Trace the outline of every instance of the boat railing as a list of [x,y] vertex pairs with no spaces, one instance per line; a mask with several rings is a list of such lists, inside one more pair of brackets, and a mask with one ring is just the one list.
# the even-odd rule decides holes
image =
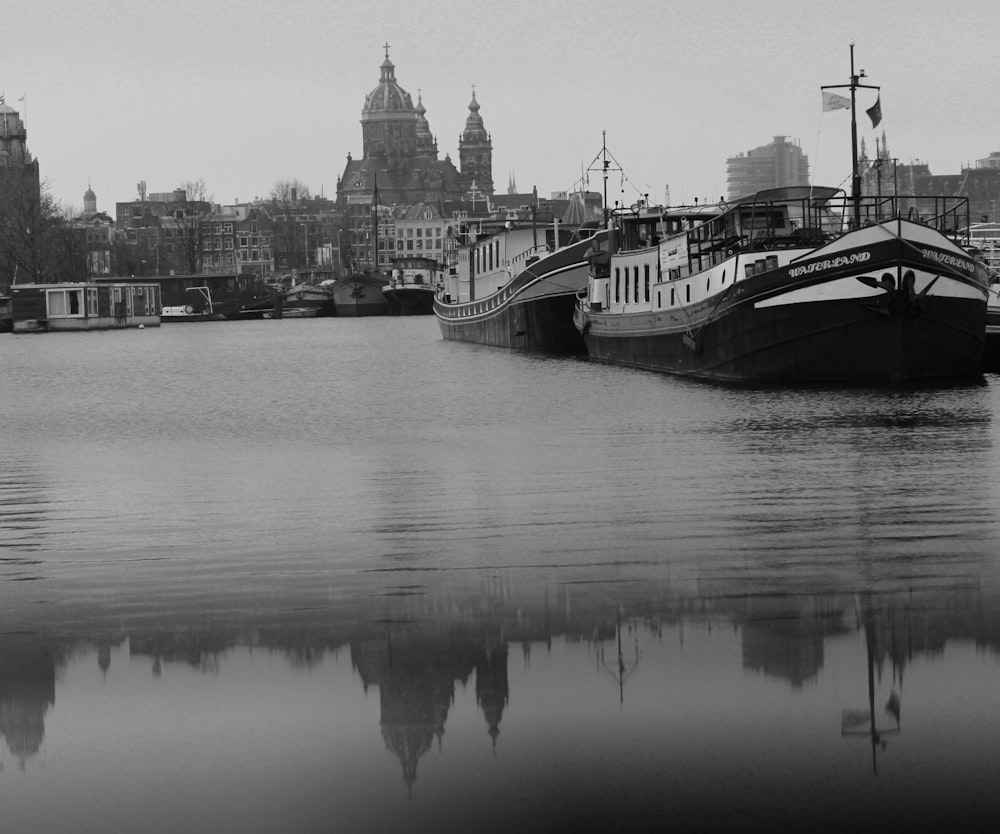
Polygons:
[[[940,195],[862,195],[859,214],[862,226],[873,225],[900,218],[926,225],[946,236],[956,240],[961,238],[965,230],[969,228],[970,214],[970,202],[968,197]],[[844,206],[842,216],[847,220],[851,215],[849,200]]]

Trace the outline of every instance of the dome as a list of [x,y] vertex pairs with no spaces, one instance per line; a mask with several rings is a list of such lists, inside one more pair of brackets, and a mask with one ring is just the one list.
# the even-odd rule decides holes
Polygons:
[[395,78],[393,65],[388,56],[388,47],[386,47],[386,57],[380,67],[381,75],[379,84],[365,97],[364,113],[387,112],[413,112],[414,108],[410,94],[400,87]]

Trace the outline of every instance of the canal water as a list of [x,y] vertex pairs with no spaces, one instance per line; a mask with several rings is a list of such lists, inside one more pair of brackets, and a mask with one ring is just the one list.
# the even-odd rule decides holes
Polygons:
[[722,387],[588,363],[444,342],[432,317],[172,324],[140,331],[0,337],[0,832],[407,832],[749,830],[991,830],[1000,811],[1000,459],[1000,376],[957,387],[883,390]]

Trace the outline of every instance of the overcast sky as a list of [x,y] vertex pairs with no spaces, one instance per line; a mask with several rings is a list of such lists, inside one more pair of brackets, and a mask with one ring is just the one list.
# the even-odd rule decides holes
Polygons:
[[[79,208],[89,179],[101,209],[113,214],[115,202],[134,199],[140,179],[150,192],[169,191],[188,180],[203,179],[214,201],[225,203],[267,195],[277,180],[296,178],[332,198],[348,153],[362,155],[361,111],[366,93],[376,87],[387,41],[399,84],[415,98],[420,90],[441,157],[456,154],[473,86],[493,142],[493,178],[502,193],[512,173],[521,192],[537,186],[541,194],[574,187],[600,150],[603,132],[628,181],[616,174],[609,182],[609,199],[631,203],[641,191],[662,202],[666,186],[674,203],[726,194],[726,158],[784,136],[800,143],[809,160],[814,184],[850,186],[850,116],[844,111],[822,113],[820,86],[849,82],[850,42],[869,83],[879,85],[889,151],[902,162],[926,161],[934,173],[953,173],[1000,148],[1000,3],[990,0],[951,4],[935,0],[617,0],[505,0],[489,3],[460,0],[376,0],[367,4],[337,0],[100,0],[31,0],[4,11],[0,90],[27,121],[28,144],[57,200]],[[874,91],[859,91],[859,133],[873,149],[876,134],[862,110],[874,103]],[[600,191],[600,176],[591,175],[589,188]]]

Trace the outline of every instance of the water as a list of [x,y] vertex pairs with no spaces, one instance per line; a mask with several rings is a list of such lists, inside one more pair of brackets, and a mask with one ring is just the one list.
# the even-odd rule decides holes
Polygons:
[[442,341],[434,319],[327,319],[170,325],[141,331],[0,337],[0,832],[631,831],[733,827],[808,830],[940,825],[974,831],[996,818],[999,799],[1000,613],[997,437],[1000,377],[956,388],[869,390],[718,387],[567,359],[532,356]]

